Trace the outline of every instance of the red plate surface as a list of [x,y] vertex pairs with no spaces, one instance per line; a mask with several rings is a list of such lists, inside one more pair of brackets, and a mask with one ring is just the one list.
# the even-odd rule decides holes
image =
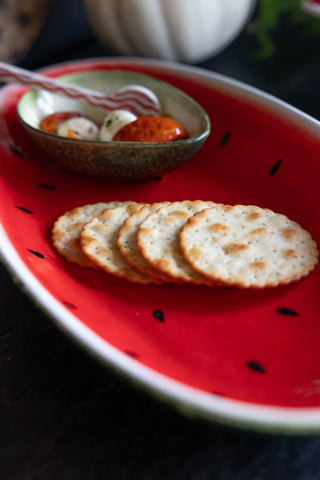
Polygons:
[[[264,428],[320,429],[320,324],[319,267],[305,279],[290,286],[258,291],[172,285],[154,286],[135,285],[100,272],[87,270],[68,263],[57,255],[50,243],[50,232],[55,219],[67,210],[88,203],[116,200],[131,200],[147,202],[201,199],[232,204],[253,204],[285,214],[305,227],[319,244],[320,227],[315,208],[320,205],[318,182],[319,175],[320,129],[318,122],[269,96],[244,85],[199,69],[162,62],[124,59],[96,59],[57,65],[46,69],[46,73],[53,76],[91,69],[127,69],[149,74],[175,85],[197,100],[208,111],[212,124],[212,131],[203,149],[184,166],[151,181],[128,182],[105,179],[96,179],[70,173],[50,162],[31,144],[17,118],[16,105],[25,88],[11,85],[2,89],[0,99],[0,175],[0,219],[6,239],[2,242],[2,257],[27,287],[30,281],[36,285],[29,289],[40,305],[46,307],[42,294],[44,289],[53,300],[49,313],[70,333],[74,334],[72,323],[84,325],[102,341],[98,349],[83,336],[81,342],[102,357],[104,348],[113,347],[106,359],[125,372],[150,386],[159,393],[206,417]],[[169,379],[170,393],[160,382]],[[292,413],[301,415],[296,424]],[[146,371],[149,381],[141,377]]]

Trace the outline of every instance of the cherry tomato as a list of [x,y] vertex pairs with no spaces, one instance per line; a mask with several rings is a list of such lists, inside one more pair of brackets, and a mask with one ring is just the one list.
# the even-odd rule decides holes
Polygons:
[[114,141],[150,142],[159,142],[157,143],[170,142],[176,140],[185,139],[189,137],[189,135],[185,128],[177,121],[168,117],[147,116],[143,116],[126,125],[117,132],[112,139]]
[[57,131],[58,126],[63,122],[71,118],[83,116],[83,115],[78,112],[56,112],[54,113],[49,115],[42,119],[40,126],[41,129],[48,133],[56,133]]

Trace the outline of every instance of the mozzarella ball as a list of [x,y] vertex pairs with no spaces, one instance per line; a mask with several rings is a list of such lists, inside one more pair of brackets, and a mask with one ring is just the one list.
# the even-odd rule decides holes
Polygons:
[[113,137],[121,128],[130,123],[136,120],[138,118],[134,114],[128,111],[124,110],[114,110],[107,115],[104,120],[100,130],[100,140],[105,141],[111,141]]
[[87,118],[83,117],[75,117],[67,120],[63,122],[58,126],[57,133],[59,136],[78,139],[87,140],[99,140],[99,129],[97,125],[91,120]]

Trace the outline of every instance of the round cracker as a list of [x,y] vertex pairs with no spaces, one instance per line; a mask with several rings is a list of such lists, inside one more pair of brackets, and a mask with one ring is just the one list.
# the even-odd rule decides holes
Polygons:
[[110,202],[101,202],[93,204],[89,204],[75,208],[65,213],[58,218],[53,227],[52,232],[52,239],[53,245],[59,254],[65,258],[70,262],[86,268],[93,268],[97,269],[98,267],[83,254],[79,244],[79,237],[83,227],[87,223],[94,217],[106,209],[137,203],[130,201],[112,201]]
[[134,267],[128,263],[126,259],[123,257],[117,244],[118,234],[124,222],[131,214],[139,209],[143,205],[135,204],[124,206],[120,206],[113,209],[109,209],[105,210],[84,226],[80,235],[80,245],[83,252],[91,261],[107,272],[130,281],[143,284],[158,283],[156,279],[140,272]]
[[179,282],[183,282],[195,284],[212,284],[205,277],[195,271],[185,260],[179,248],[179,234],[182,227],[192,215],[215,204],[210,201],[206,202],[201,200],[191,201],[186,200],[181,202],[173,202],[168,205],[162,207],[156,212],[151,214],[143,221],[137,234],[137,245],[141,252],[143,257],[155,268],[165,275],[170,277]]
[[141,224],[150,214],[155,212],[161,207],[169,204],[171,202],[158,202],[146,206],[137,211],[133,212],[124,222],[123,226],[120,228],[118,236],[118,246],[122,255],[125,257],[128,262],[141,272],[149,275],[165,282],[173,282],[172,278],[160,272],[151,265],[149,263],[141,254],[141,252],[137,245],[137,234]]
[[217,281],[229,286],[236,286],[242,288],[256,288],[271,287],[299,280],[313,270],[318,260],[318,252],[316,244],[309,233],[298,224],[284,215],[275,213],[271,210],[249,205],[245,206],[241,205],[230,206],[226,205],[217,205],[199,213],[195,214],[183,228],[180,234],[180,248],[186,260],[197,271],[213,281]]

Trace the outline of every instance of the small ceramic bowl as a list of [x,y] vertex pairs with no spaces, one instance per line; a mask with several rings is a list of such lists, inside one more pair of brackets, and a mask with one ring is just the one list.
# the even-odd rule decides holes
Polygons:
[[149,76],[127,71],[105,71],[97,70],[59,77],[63,81],[110,93],[123,85],[133,83],[143,85],[151,89],[159,98],[164,116],[168,115],[182,124],[189,131],[190,138],[166,143],[118,142],[111,142],[79,140],[60,137],[54,134],[47,133],[39,129],[39,125],[42,118],[56,111],[78,111],[101,124],[105,115],[104,111],[74,100],[41,90],[27,92],[19,101],[17,108],[19,118],[32,140],[54,161],[70,170],[80,173],[99,176],[106,176],[127,179],[140,179],[153,177],[180,166],[194,155],[204,143],[210,132],[210,120],[203,108],[195,101],[180,90],[166,83]]

